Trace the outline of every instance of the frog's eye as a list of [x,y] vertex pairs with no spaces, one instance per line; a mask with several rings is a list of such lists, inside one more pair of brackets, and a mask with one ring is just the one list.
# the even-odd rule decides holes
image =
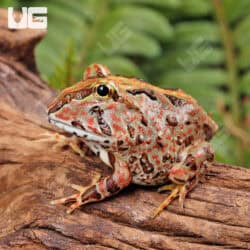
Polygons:
[[98,89],[96,90],[98,95],[104,97],[109,95],[110,93],[110,88],[107,86],[103,84],[104,85],[100,85],[96,88]]

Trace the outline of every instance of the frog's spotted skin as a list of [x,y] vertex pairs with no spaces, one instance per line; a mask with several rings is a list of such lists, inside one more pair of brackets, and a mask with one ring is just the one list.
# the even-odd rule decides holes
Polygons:
[[[213,159],[213,150],[208,142],[218,129],[216,124],[193,98],[180,90],[161,89],[137,79],[112,75],[107,67],[97,64],[93,64],[86,69],[83,80],[71,87],[64,90],[49,107],[49,121],[59,127],[80,137],[102,160],[106,164],[114,169],[113,175],[100,180],[87,189],[77,189],[80,193],[69,197],[60,199],[55,203],[65,203],[69,201],[75,201],[70,211],[83,204],[101,200],[118,192],[132,182],[141,185],[161,185],[171,181],[176,184],[175,193],[168,199],[167,203],[178,194],[183,204],[185,196],[197,183],[207,163]],[[157,213],[161,211],[165,205],[163,205]]]

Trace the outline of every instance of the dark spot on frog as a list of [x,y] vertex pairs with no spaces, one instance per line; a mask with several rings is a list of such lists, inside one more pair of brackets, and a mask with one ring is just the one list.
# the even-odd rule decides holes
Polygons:
[[118,91],[114,91],[114,93],[112,95],[113,100],[116,102],[118,101],[119,97],[118,93],[116,92]]
[[212,136],[213,138],[213,133],[212,129],[208,124],[204,124],[203,126],[203,130],[205,135],[205,140],[207,141],[211,140]]
[[109,152],[108,151],[108,155],[111,166],[114,167],[115,161],[115,157],[113,153]]
[[162,138],[158,136],[156,139],[156,143],[157,143],[159,147],[163,148],[162,139]]
[[214,160],[214,154],[212,152],[211,154],[207,154],[207,160],[211,162]]
[[97,150],[96,155],[90,148],[86,148],[85,153],[86,156],[91,157],[95,156],[99,157],[100,152],[98,151]]
[[128,146],[124,145],[124,141],[122,140],[118,140],[117,142],[117,146],[118,150],[123,151],[128,150]]
[[130,137],[133,138],[135,137],[135,128],[129,125],[127,125],[127,129]]
[[214,160],[214,152],[210,149],[212,148],[206,147],[204,149],[206,156],[207,161],[211,161],[210,162]]
[[187,167],[194,171],[197,169],[196,162],[195,163],[195,158],[190,154],[189,154],[186,159],[185,164]]
[[154,91],[153,91],[149,89],[135,89],[133,90],[128,90],[127,92],[133,95],[145,94],[147,96],[152,100],[157,100],[157,97],[155,95]]
[[194,141],[194,137],[191,135],[192,136],[187,136],[189,137],[185,138],[184,142],[186,147],[187,146],[188,146]]
[[110,126],[109,126],[103,118],[102,116],[98,116],[97,118],[99,126],[103,134],[104,133],[106,135],[111,136],[112,134]]
[[195,171],[197,170],[197,167],[195,163],[194,165],[190,166],[190,170]]
[[141,118],[141,122],[144,126],[148,126],[148,122],[145,118],[143,114]]
[[160,173],[161,172],[158,172],[151,178],[154,179],[158,177],[159,177]]
[[168,153],[162,157],[162,162],[164,163],[168,161],[170,163],[174,163],[174,158]]
[[132,164],[137,160],[137,157],[133,156],[130,156],[129,159],[129,163]]
[[186,105],[186,101],[183,99],[175,97],[177,96],[165,95],[174,106],[179,107]]
[[170,114],[169,113],[166,117],[167,126],[168,125],[174,127],[178,125],[178,123],[177,119],[174,115]]
[[100,116],[103,112],[103,110],[98,106],[94,106],[90,108],[89,113],[92,114],[99,113]]
[[148,173],[146,174],[153,172],[154,168],[153,164],[149,161],[147,154],[143,153],[140,159],[140,163],[142,167],[144,173]]
[[112,176],[108,178],[106,182],[108,192],[113,193],[111,194],[118,192],[120,189],[118,185],[117,187],[117,185],[113,178],[112,177]]
[[79,128],[83,130],[86,130],[82,124],[81,125],[80,121],[73,121],[72,120],[71,125],[77,128]]
[[[101,194],[96,190],[95,189],[87,199],[97,199],[97,200],[101,199]],[[83,199],[82,201],[84,201]]]
[[136,140],[136,145],[142,144],[144,142],[143,137],[142,135],[137,135]]
[[176,144],[178,145],[182,145],[183,141],[180,135],[178,135],[176,139]]

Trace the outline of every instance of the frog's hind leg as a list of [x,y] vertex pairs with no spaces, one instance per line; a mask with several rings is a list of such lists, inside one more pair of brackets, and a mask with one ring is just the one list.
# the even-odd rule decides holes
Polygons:
[[167,190],[172,192],[170,194],[153,213],[153,217],[155,217],[175,199],[175,198],[179,197],[180,206],[183,208],[185,199],[188,192],[192,190],[198,183],[209,162],[213,160],[213,150],[208,142],[204,142],[196,145],[193,145],[180,155],[180,162],[174,164],[173,168],[169,172],[169,179],[174,183],[167,185],[162,186],[157,190],[160,192]]

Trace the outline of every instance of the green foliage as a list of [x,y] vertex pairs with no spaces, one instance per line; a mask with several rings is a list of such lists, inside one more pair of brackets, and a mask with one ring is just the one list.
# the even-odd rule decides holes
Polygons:
[[[106,64],[116,73],[145,77],[145,75],[140,69],[132,58],[137,57],[142,59],[149,60],[160,56],[162,52],[161,43],[170,40],[173,35],[173,29],[163,14],[137,1],[136,5],[128,4],[123,1],[75,1],[70,3],[65,0],[56,0],[52,2],[49,1],[45,3],[40,1],[35,1],[34,5],[47,5],[49,12],[49,21],[48,34],[42,43],[38,46],[37,50],[38,66],[42,73],[43,77],[56,87],[63,87],[75,81],[81,77],[84,68],[89,64],[95,62],[102,62]],[[75,71],[70,79],[67,78],[68,70],[62,71],[69,54],[68,48],[70,39],[74,41],[74,51],[79,52],[74,55],[75,60],[72,61]],[[51,62],[45,64],[44,61]]]
[[[224,21],[227,25],[233,48],[236,79],[232,79],[232,73],[228,66],[228,51],[222,38],[221,26],[215,17],[216,13],[213,1],[201,0],[118,0],[76,0],[72,1],[64,0],[34,0],[26,1],[26,6],[48,6],[48,34],[38,47],[36,51],[38,66],[44,79],[48,81],[53,86],[61,89],[81,79],[84,68],[89,64],[95,62],[106,64],[114,73],[141,77],[161,87],[174,87],[181,88],[199,100],[203,107],[213,114],[214,119],[220,124],[221,128],[217,135],[213,140],[217,155],[217,160],[225,162],[250,165],[250,151],[241,141],[229,133],[228,127],[224,125],[224,112],[218,108],[218,103],[224,103],[233,120],[235,116],[235,104],[240,110],[240,116],[236,123],[239,128],[250,133],[249,129],[250,117],[250,28],[250,0],[237,1],[233,0],[221,0],[225,14]],[[20,6],[25,2],[16,1]]]

